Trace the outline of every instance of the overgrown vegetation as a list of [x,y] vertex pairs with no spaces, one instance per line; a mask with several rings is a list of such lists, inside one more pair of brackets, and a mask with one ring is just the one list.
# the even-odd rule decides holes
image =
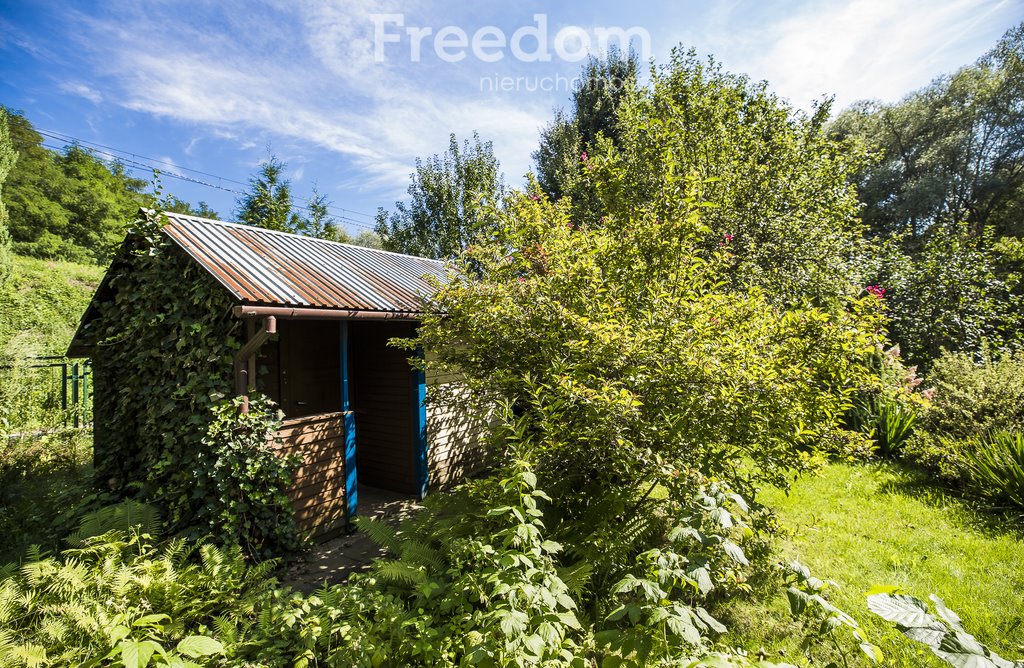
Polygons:
[[[868,612],[864,594],[877,584],[898,587],[903,591],[935,593],[963,616],[963,626],[994,651],[1008,658],[1024,658],[1024,611],[1019,593],[1024,585],[1024,540],[1018,530],[994,517],[979,514],[956,495],[936,489],[929,474],[899,464],[879,463],[875,464],[831,464],[794,482],[789,492],[766,487],[759,500],[775,510],[785,531],[779,538],[777,558],[786,563],[796,559],[839,585],[828,589],[833,603],[857,620],[865,636],[880,648],[886,666],[913,668],[944,665],[927,648],[904,637],[893,626]],[[754,652],[763,648],[769,659],[780,659],[795,663],[802,654],[799,622],[792,619],[788,602],[772,580],[754,583],[756,596],[731,603],[726,610],[712,610],[731,629],[727,640]]]
[[978,61],[931,83],[896,103],[861,102],[839,116],[829,129],[838,135],[862,141],[872,148],[876,159],[859,167],[855,177],[859,197],[864,206],[863,217],[877,252],[878,274],[870,278],[888,289],[893,336],[913,363],[926,365],[944,349],[978,352],[986,338],[992,345],[1018,347],[1021,342],[1021,213],[1024,202],[1024,83],[1024,23],[1009,30],[997,44]]
[[160,508],[171,532],[209,533],[224,542],[237,542],[254,554],[282,554],[297,547],[290,505],[283,492],[289,477],[289,463],[274,455],[268,443],[274,429],[271,407],[258,401],[248,415],[235,416],[230,400],[232,356],[240,346],[241,321],[231,316],[232,296],[160,231],[161,218],[154,215],[138,220],[109,276],[111,293],[98,295],[96,318],[82,335],[97,347],[93,358],[96,392],[106,397],[95,408],[97,476],[118,495],[137,495]]
[[[488,416],[496,470],[428,500],[425,511],[399,528],[360,523],[388,552],[369,572],[306,597],[278,587],[250,558],[280,555],[298,546],[285,489],[289,467],[267,443],[277,424],[267,403],[254,398],[250,414],[238,415],[228,373],[242,333],[225,292],[160,233],[157,215],[137,222],[112,270],[91,331],[98,385],[114,400],[97,417],[100,493],[75,483],[31,497],[0,498],[22,516],[2,528],[65,550],[59,559],[31,549],[21,566],[0,576],[0,666],[61,662],[184,665],[186,660],[219,665],[770,666],[768,658],[829,667],[877,662],[913,667],[942,659],[1000,666],[1023,645],[1021,541],[1001,515],[982,516],[896,463],[824,464],[825,457],[911,459],[986,506],[1020,504],[1024,487],[1024,367],[1010,350],[1020,340],[1012,213],[1019,199],[1020,28],[977,64],[896,106],[852,112],[830,126],[828,103],[805,116],[759,85],[679,48],[641,89],[632,56],[589,62],[585,74],[623,79],[620,89],[581,89],[573,113],[547,128],[537,157],[542,179],[506,196],[489,143],[478,140],[416,166],[410,204],[377,219],[385,245],[452,259],[450,278],[431,296],[417,337],[395,345],[426,352],[414,365],[460,382],[435,389],[429,399],[457,413]],[[315,193],[308,220],[295,212],[280,163],[270,159],[239,208],[248,223],[329,237],[328,201]],[[889,183],[895,171],[942,172],[975,154],[977,192],[948,187],[937,200],[913,181]],[[21,489],[36,475],[73,476],[89,467],[40,457],[29,440],[0,470]],[[921,155],[895,155],[875,125],[924,127],[933,114],[943,119],[913,135]],[[894,595],[897,587],[938,593],[936,619],[915,599]],[[887,346],[887,322],[925,377]],[[126,527],[140,523],[189,538],[166,541]],[[88,235],[70,245],[39,252],[60,254],[103,245]],[[870,608],[901,625],[898,631],[867,613],[863,592],[874,585]],[[89,167],[91,156],[72,146],[60,160]],[[46,527],[40,514],[64,501],[71,508]],[[867,201],[866,229],[860,225],[855,187]],[[866,150],[866,134],[877,140],[874,164]]]
[[934,395],[929,409],[922,414],[918,429],[908,445],[908,457],[936,473],[949,484],[959,487],[970,483],[970,457],[985,446],[994,431],[1024,431],[1024,353],[998,355],[986,349],[980,361],[965,353],[946,353],[937,360],[928,376],[928,383],[933,387]]

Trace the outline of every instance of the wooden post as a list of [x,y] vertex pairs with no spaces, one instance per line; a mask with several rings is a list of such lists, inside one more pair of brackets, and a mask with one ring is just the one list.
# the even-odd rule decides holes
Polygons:
[[74,412],[73,425],[77,429],[79,425],[79,364],[75,363],[72,368],[72,402]]

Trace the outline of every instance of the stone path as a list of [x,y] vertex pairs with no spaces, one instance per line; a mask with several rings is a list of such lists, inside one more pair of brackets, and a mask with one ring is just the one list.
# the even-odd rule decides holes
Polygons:
[[[343,535],[315,546],[297,562],[290,566],[281,578],[283,584],[305,593],[311,592],[326,584],[337,584],[345,581],[351,573],[369,570],[373,560],[381,555],[381,549],[363,533],[358,531],[352,534]],[[359,490],[359,515],[386,521],[391,524],[396,525],[416,512],[420,507],[415,498],[389,491],[361,486]]]

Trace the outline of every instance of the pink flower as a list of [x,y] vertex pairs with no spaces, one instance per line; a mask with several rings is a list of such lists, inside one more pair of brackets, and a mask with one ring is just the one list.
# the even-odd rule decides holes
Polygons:
[[726,243],[730,243],[734,240],[734,235],[730,233],[726,233],[725,235],[724,233],[724,239]]
[[524,277],[520,277],[516,280],[521,283],[525,282],[525,278]]
[[539,201],[540,199],[540,197],[539,196],[535,194],[531,194],[530,196],[529,194],[529,199],[533,201]]
[[927,400],[932,400],[936,393],[936,387],[932,387],[924,390],[920,393],[923,398]]
[[584,162],[588,161],[588,155],[586,151],[582,151],[580,155],[580,160]]
[[865,288],[868,293],[879,299],[883,298],[885,294],[886,290],[878,285],[870,285]]

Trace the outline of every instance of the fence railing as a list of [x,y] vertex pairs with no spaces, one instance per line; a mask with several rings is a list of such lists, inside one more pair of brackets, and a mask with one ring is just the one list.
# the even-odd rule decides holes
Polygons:
[[0,415],[3,419],[1,426],[10,431],[41,429],[56,427],[80,427],[90,425],[92,421],[92,372],[90,361],[73,360],[60,356],[39,356],[21,359],[0,366]]

